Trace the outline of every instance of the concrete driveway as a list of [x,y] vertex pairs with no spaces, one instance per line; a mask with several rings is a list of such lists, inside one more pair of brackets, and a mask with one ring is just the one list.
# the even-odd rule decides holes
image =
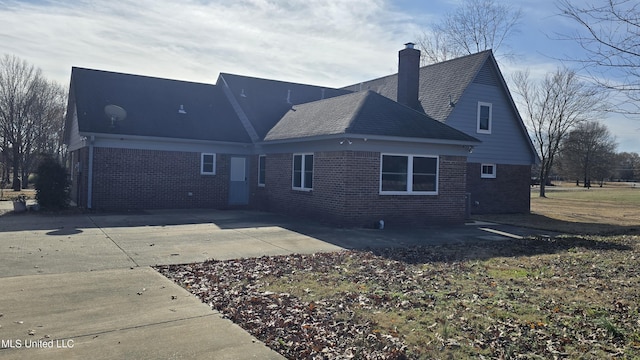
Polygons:
[[0,357],[4,359],[40,358],[53,359],[101,359],[124,358],[149,359],[245,359],[249,358],[276,359],[281,357],[180,287],[151,269],[150,265],[184,263],[270,255],[335,251],[347,248],[385,247],[435,243],[503,240],[529,234],[530,230],[488,224],[416,230],[337,229],[266,213],[242,211],[191,210],[187,211],[149,211],[131,214],[90,214],[55,216],[35,214],[9,214],[0,217]]

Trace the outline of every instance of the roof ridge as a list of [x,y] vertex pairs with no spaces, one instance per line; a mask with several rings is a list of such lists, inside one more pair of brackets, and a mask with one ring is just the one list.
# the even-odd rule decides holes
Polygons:
[[223,92],[239,119],[244,129],[251,140],[254,143],[260,140],[260,138],[251,122],[233,94],[232,93],[222,73],[219,74],[219,79],[221,79],[223,84],[222,86]]
[[341,95],[343,96],[352,95],[356,96],[357,93],[360,97],[357,105],[353,109],[351,116],[351,120],[348,122],[348,126],[344,130],[346,134],[350,130],[354,124],[355,120],[358,119],[358,115],[362,112],[366,104],[367,100],[371,98],[372,94],[380,95],[369,89],[365,90],[367,91],[362,91],[349,94]]
[[89,68],[84,67],[72,66],[72,74],[74,70],[85,71],[89,71],[99,73],[103,73],[117,75],[127,76],[139,78],[144,78],[149,79],[166,81],[173,82],[177,82],[194,84],[212,86],[217,86],[213,83],[208,83],[195,81],[176,79],[147,75],[136,74],[123,72],[106,70]]
[[[486,55],[487,54],[492,53],[492,49],[488,49],[476,53],[464,55],[456,58],[450,59],[435,63],[425,65],[420,67],[418,71],[422,71],[423,69],[441,65],[455,61],[462,60],[474,56]],[[358,85],[372,82],[381,80],[387,78],[395,77],[399,76],[397,71],[391,74],[371,79],[348,85],[338,89],[346,89],[354,87]]]
[[[304,106],[310,104],[316,104],[314,103],[336,100],[342,98],[346,96],[364,96],[366,93],[368,91],[374,92],[370,90],[368,90],[367,91],[353,92],[346,93],[341,95],[337,95],[337,96],[320,99],[298,104],[292,105],[292,109],[300,106]],[[336,89],[339,90],[341,89]]]
[[467,58],[472,57],[489,54],[489,53],[493,53],[491,49],[487,49],[476,53],[464,55],[459,57],[454,58],[445,60],[440,62],[429,64],[426,65],[421,67],[421,69],[423,68],[440,65],[448,63],[455,61],[460,61]]
[[299,82],[287,81],[261,77],[236,74],[223,72],[218,73],[220,76],[227,75],[233,76],[255,80],[259,80],[277,83],[295,85],[312,87],[330,89],[339,90],[343,89],[329,86],[318,85]]

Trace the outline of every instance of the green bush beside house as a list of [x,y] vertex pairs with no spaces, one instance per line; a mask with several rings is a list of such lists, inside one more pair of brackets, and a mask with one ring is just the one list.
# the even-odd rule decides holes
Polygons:
[[69,205],[70,197],[69,195],[70,183],[68,175],[64,166],[55,159],[47,155],[40,163],[37,169],[35,181],[36,199],[41,208],[49,210],[55,210],[67,208]]

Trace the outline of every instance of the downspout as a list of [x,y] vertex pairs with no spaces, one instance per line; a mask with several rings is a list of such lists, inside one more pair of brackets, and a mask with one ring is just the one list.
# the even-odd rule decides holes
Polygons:
[[94,148],[95,136],[91,135],[89,146],[88,172],[87,177],[88,175],[87,194],[87,209],[92,209],[92,200],[93,166],[93,160]]

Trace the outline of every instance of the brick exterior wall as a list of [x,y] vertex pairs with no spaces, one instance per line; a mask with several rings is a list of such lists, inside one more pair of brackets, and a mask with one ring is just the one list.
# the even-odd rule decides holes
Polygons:
[[[466,163],[465,156],[439,156],[439,195],[379,195],[380,153],[359,151],[314,152],[313,191],[292,190],[292,154],[267,154],[266,159],[266,187],[257,186],[258,155],[248,156],[250,201],[249,208],[295,215],[341,226],[371,227],[382,218],[387,226],[451,224],[463,222],[466,214],[466,192],[471,193],[471,213],[528,213],[530,209],[530,166],[497,165],[497,179],[484,179],[480,177],[480,163]],[[177,208],[228,208],[230,155],[216,154],[216,175],[200,175],[200,153],[106,148],[94,148],[93,208],[109,210]],[[73,161],[81,161],[81,177],[73,176],[72,197],[80,207],[86,207],[88,176],[88,147],[73,151]]]
[[[259,155],[248,156],[249,166],[249,171],[248,175],[249,179],[250,202],[249,206],[256,210],[267,211],[269,210],[268,195],[265,187],[261,186],[258,186],[258,161]],[[266,161],[268,164],[268,156]],[[266,170],[269,166],[267,164]]]
[[216,154],[216,175],[200,175],[200,152],[176,152],[132,149],[94,148],[93,209],[143,209],[180,208],[226,208],[228,203],[229,156],[224,154]]
[[379,195],[380,163],[380,152],[339,151],[337,152],[314,152],[313,191],[298,191],[291,188],[292,160],[293,154],[271,154],[267,155],[266,180],[266,188],[269,210],[312,218],[321,221],[339,225],[372,227],[374,223],[381,219],[389,226],[413,225],[418,226],[441,224],[462,223],[465,217],[466,157],[440,156],[439,195]]
[[471,195],[471,214],[478,214],[530,213],[530,181],[531,167],[527,165],[504,165],[500,164],[496,165],[496,178],[481,178],[481,164],[477,163],[467,163],[467,170],[468,175],[467,182],[467,190]]
[[[70,196],[72,201],[76,203],[80,207],[85,208],[87,204],[88,165],[88,148],[84,147],[72,152],[70,158],[69,170],[67,169],[71,179]],[[76,163],[80,163],[79,167],[80,171],[79,175],[76,167]]]

